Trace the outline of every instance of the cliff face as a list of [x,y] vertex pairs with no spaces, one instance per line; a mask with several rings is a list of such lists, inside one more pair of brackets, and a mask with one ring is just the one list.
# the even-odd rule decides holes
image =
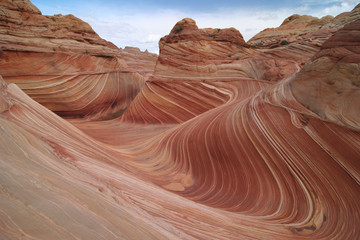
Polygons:
[[17,84],[30,96],[38,102],[62,116],[70,117],[109,118],[120,115],[126,108],[142,87],[146,78],[151,72],[157,56],[141,52],[137,53],[137,59],[145,56],[142,63],[137,65],[129,61],[130,68],[123,56],[135,56],[135,54],[120,50],[114,45],[99,37],[88,24],[71,15],[42,16],[40,11],[28,1],[1,1],[0,24],[0,73],[7,82]]
[[[177,23],[170,33],[159,41],[161,50],[155,73],[151,74],[145,63],[150,62],[153,56],[145,53],[146,57],[136,48],[117,49],[109,43],[101,47],[108,48],[102,57],[93,53],[86,54],[48,51],[40,43],[38,52],[4,50],[0,55],[1,68],[7,75],[4,81],[0,75],[0,190],[2,224],[0,235],[3,239],[253,239],[359,239],[360,187],[360,149],[359,84],[360,68],[359,45],[360,21],[356,19],[317,43],[298,48],[296,42],[276,47],[253,48],[244,42],[239,32],[233,29],[198,29],[193,19],[184,19]],[[42,17],[33,5],[18,1],[7,5],[9,10]],[[98,121],[89,121],[88,117],[65,120],[48,109],[64,106],[64,116],[73,116],[87,109]],[[132,102],[120,117],[109,109],[121,103],[106,102],[113,97]],[[151,75],[133,101],[129,95],[135,94],[130,85],[137,77],[140,82]],[[357,8],[351,12],[340,16],[356,16]],[[81,103],[89,107],[75,110]],[[345,22],[339,16],[331,21]],[[104,122],[100,118],[114,118]]]

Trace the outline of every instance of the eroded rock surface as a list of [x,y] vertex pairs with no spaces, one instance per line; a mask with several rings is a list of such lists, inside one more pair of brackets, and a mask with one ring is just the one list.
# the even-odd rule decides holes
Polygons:
[[[1,0],[0,25],[0,73],[6,82],[18,84],[28,95],[51,110],[62,116],[71,117],[85,117],[93,119],[102,119],[111,118],[121,115],[135,96],[140,90],[148,76],[152,72],[157,56],[147,53],[140,52],[134,53],[119,49],[114,45],[99,37],[87,23],[71,15],[64,15],[45,16],[34,6],[28,1],[9,1]],[[131,57],[139,61],[134,60],[127,62]]]
[[322,45],[321,51],[316,54],[294,78],[291,82],[292,90],[297,100],[314,112],[328,120],[359,130],[360,130],[360,112],[359,105],[355,103],[360,102],[360,40],[360,20],[356,20],[335,33],[331,38]]
[[[308,53],[308,61],[304,67],[291,55],[274,58],[265,52],[273,49],[251,49],[243,42],[240,33],[232,29],[226,30],[198,29],[192,19],[184,19],[177,24],[168,36],[161,40],[162,51],[154,73],[121,117],[103,121],[90,121],[86,118],[64,120],[23,92],[29,88],[42,94],[46,92],[55,99],[53,92],[40,88],[44,82],[58,94],[56,77],[49,79],[46,67],[35,61],[31,69],[29,59],[41,59],[46,52],[37,52],[30,58],[22,58],[22,52],[13,52],[23,74],[7,77],[12,81],[0,79],[0,159],[1,239],[238,239],[359,239],[360,186],[360,172],[359,65],[359,20],[354,21],[334,33],[314,56]],[[83,77],[93,77],[105,61],[119,57],[97,58],[98,65],[91,54],[80,54],[61,66],[75,72],[86,61],[94,70]],[[72,87],[62,74],[59,78],[66,82],[61,94],[75,96],[69,99],[106,99],[110,93],[101,91],[94,95],[74,82]],[[124,67],[121,71],[114,71],[121,77],[125,73],[142,77],[150,74],[146,69],[140,74]],[[230,61],[224,52],[232,50],[243,58]],[[108,104],[99,104],[93,114],[107,111]],[[37,12],[33,5],[23,6],[18,2],[15,9],[33,9],[28,11]],[[139,50],[127,48],[127,63]],[[111,84],[112,80],[104,81],[99,76],[95,90],[102,84]],[[30,82],[26,71],[36,71]],[[48,57],[64,60],[62,53]],[[202,71],[211,65],[215,66],[214,71]],[[130,94],[128,88],[120,88],[123,94]],[[53,66],[49,72],[64,71]],[[116,87],[101,85],[101,89],[111,89]],[[287,46],[279,46],[278,53],[285,50]],[[67,104],[60,97],[58,103]],[[243,67],[251,63],[252,68]],[[235,65],[242,71],[235,71]],[[45,81],[41,78],[44,71]],[[40,82],[36,88],[34,82]]]

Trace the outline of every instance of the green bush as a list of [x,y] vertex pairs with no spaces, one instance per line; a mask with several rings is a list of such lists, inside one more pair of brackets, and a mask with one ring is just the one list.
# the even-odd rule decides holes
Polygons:
[[177,28],[176,26],[175,32],[178,33],[183,30],[183,27],[182,26],[178,26]]
[[250,45],[250,47],[257,48],[255,47],[263,46],[263,43],[261,42],[259,42],[253,45]]
[[290,43],[286,40],[282,40],[280,44],[283,45],[288,45]]

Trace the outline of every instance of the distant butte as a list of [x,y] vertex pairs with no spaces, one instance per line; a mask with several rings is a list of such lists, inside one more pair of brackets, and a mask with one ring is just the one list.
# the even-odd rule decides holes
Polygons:
[[71,15],[44,16],[29,0],[16,1],[0,0],[0,204],[1,210],[0,239],[254,239],[302,240],[307,239],[360,239],[360,69],[360,4],[350,12],[334,17],[327,16],[320,19],[309,16],[291,15],[277,28],[263,30],[246,43],[237,29],[199,29],[194,19],[186,18],[176,23],[170,33],[159,40],[160,56],[131,47],[120,49],[97,35],[88,24]]

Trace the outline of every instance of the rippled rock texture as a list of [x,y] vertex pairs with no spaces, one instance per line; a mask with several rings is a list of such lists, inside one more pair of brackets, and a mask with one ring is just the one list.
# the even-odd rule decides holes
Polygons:
[[[235,65],[241,66],[247,61],[268,61],[262,50],[249,48],[235,29],[224,30],[224,35],[215,35],[223,40],[218,43],[208,33],[222,32],[214,29],[199,30],[192,19],[184,19],[175,25],[171,33],[160,41],[162,48],[155,72],[146,82],[141,91],[122,115],[106,121],[90,121],[86,118],[76,118],[65,120],[37,102],[23,91],[28,75],[17,75],[16,84],[0,79],[0,203],[1,207],[0,238],[5,239],[297,239],[358,239],[360,235],[360,150],[359,87],[360,63],[359,50],[360,28],[359,20],[353,21],[334,33],[304,65],[290,71],[284,64],[282,69],[288,69],[288,76],[271,81],[263,73],[254,78],[246,71],[236,74],[223,49],[233,49],[233,54],[243,54]],[[190,50],[198,40],[203,41],[204,47],[218,49],[207,54],[199,46],[191,50],[195,56],[179,54]],[[229,72],[205,72],[199,66],[229,66]],[[260,66],[254,65],[254,72],[265,70]],[[110,106],[105,104],[93,111],[97,112]],[[23,61],[24,68],[29,68],[29,62]],[[183,36],[176,29],[180,24]],[[40,74],[34,80],[41,82]],[[69,86],[64,93],[74,89]]]
[[359,73],[360,47],[360,20],[357,20],[338,31],[327,41],[321,46],[321,51],[316,54],[294,78],[291,83],[293,92],[297,100],[314,112],[328,120],[359,130],[360,114],[359,107],[356,103],[360,100],[360,77]]
[[153,54],[119,49],[114,45],[99,37],[88,24],[71,15],[64,15],[45,16],[33,5],[28,1],[4,1],[0,2],[1,9],[0,18],[0,73],[6,82],[18,84],[28,95],[51,110],[64,117],[85,117],[93,119],[105,119],[121,115],[142,87],[148,75],[152,73],[157,56]]
[[295,14],[289,17],[277,28],[272,28],[263,30],[248,41],[248,44],[253,48],[257,49],[264,54],[271,57],[276,62],[275,66],[281,65],[280,71],[275,67],[272,66],[273,71],[269,75],[271,76],[266,79],[272,80],[281,79],[289,76],[294,72],[302,68],[308,60],[314,56],[320,49],[323,43],[337,31],[345,25],[360,18],[360,4],[351,11],[340,14],[334,18],[331,16],[326,16],[320,19],[310,16],[304,15],[302,16]]

